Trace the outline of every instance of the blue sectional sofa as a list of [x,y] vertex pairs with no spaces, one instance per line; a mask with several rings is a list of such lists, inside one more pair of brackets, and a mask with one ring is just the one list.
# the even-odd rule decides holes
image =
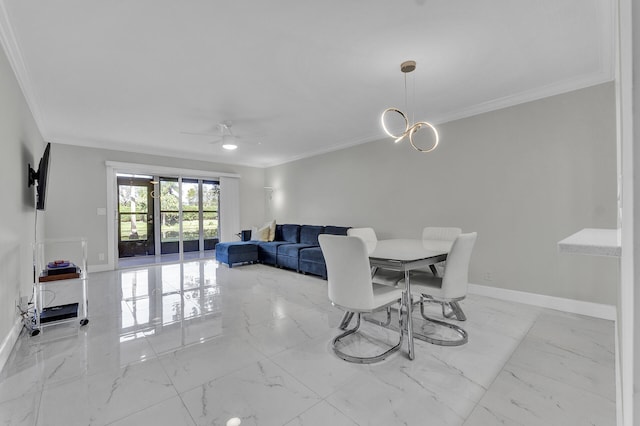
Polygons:
[[318,235],[323,234],[346,235],[348,227],[326,226],[287,224],[277,224],[274,241],[244,241],[220,243],[216,245],[216,258],[220,263],[225,263],[231,267],[237,263],[252,263],[256,261],[261,263],[294,270],[298,272],[318,275],[326,279],[326,270],[325,261],[318,243]]

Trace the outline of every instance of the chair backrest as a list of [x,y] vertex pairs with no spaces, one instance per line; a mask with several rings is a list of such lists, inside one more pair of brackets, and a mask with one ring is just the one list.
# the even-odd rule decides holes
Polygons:
[[474,245],[477,238],[477,232],[460,234],[455,240],[447,257],[444,275],[442,279],[442,290],[444,298],[451,298],[465,297],[467,290],[469,265]]
[[365,243],[361,238],[353,236],[341,236],[325,234],[321,234],[318,238],[326,263],[329,299],[336,305],[346,310],[359,311],[364,311],[374,309],[373,288],[368,253]]
[[455,227],[426,227],[423,229],[422,238],[424,242],[425,240],[432,241],[441,241],[453,243],[458,236],[462,233],[462,229]]
[[367,227],[362,228],[351,228],[347,230],[347,235],[350,236],[358,237],[364,241],[366,245],[368,253],[371,253],[375,248],[377,244],[377,237],[375,232],[373,228]]

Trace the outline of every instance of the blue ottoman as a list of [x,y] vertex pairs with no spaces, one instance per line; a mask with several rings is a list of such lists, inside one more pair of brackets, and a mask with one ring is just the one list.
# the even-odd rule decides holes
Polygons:
[[256,243],[252,241],[241,241],[239,242],[230,242],[218,243],[215,248],[216,256],[216,260],[222,263],[226,263],[231,268],[234,263],[244,263],[248,262],[252,263],[258,261],[258,251]]

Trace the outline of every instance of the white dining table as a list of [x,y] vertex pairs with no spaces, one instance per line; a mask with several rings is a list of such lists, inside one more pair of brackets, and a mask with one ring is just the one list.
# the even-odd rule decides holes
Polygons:
[[410,279],[410,271],[416,269],[429,266],[435,274],[434,264],[446,260],[452,242],[429,240],[405,239],[388,239],[378,241],[369,253],[370,265],[374,267],[404,272],[406,286],[404,291],[403,304],[406,314],[405,324],[408,341],[408,353],[409,359],[413,360],[415,356],[414,350],[413,333],[412,306]]

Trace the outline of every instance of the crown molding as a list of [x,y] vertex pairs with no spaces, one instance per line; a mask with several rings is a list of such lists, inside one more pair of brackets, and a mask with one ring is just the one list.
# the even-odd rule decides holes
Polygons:
[[[235,162],[228,159],[215,156],[205,156],[176,149],[138,145],[114,141],[104,141],[77,138],[73,137],[49,137],[48,141],[55,143],[110,150],[174,157],[263,169],[274,167],[372,142],[388,139],[380,129],[377,133],[342,144],[335,144],[328,147],[267,164],[258,164],[251,162]],[[458,110],[429,121],[436,125],[441,125],[449,122],[511,107],[545,98],[570,92],[613,81],[613,77],[606,72],[596,75],[589,75],[553,84],[478,104],[464,109]]]
[[16,79],[22,91],[24,97],[42,137],[46,140],[46,128],[44,124],[44,118],[42,113],[30,78],[28,69],[24,60],[12,26],[5,0],[0,0],[0,43],[4,49],[7,58],[13,70]]
[[212,163],[257,168],[264,168],[250,163],[238,161],[234,161],[211,154],[212,155],[182,151],[178,148],[173,149],[169,148],[106,140],[100,140],[87,138],[67,137],[58,137],[54,136],[47,139],[47,141],[56,144],[98,149],[110,151],[117,151],[144,154],[154,156],[179,158],[187,160],[191,160],[202,161]]
[[105,165],[117,172],[142,174],[159,175],[171,177],[207,178],[217,178],[222,177],[241,178],[241,175],[236,173],[221,172],[209,170],[202,170],[182,168],[163,166],[159,166],[151,164],[134,163],[114,161],[105,161]]
[[586,75],[559,82],[522,92],[495,99],[458,110],[431,119],[433,124],[441,124],[490,112],[562,94],[610,82],[614,80],[613,72],[603,71],[599,73]]
[[[614,81],[613,73],[605,62],[603,66],[604,71],[597,74],[592,74],[560,82],[481,103],[429,119],[432,124],[439,125],[458,120],[527,103],[546,98]],[[274,167],[307,158],[349,148],[355,146],[384,139],[392,140],[381,131],[376,134],[347,143],[328,147],[327,148],[288,158],[282,161],[262,166],[265,168]]]
[[318,150],[313,151],[295,156],[290,157],[281,161],[270,163],[260,167],[263,168],[268,168],[282,165],[296,161],[321,155],[353,147],[359,145],[380,140],[385,138],[385,134],[381,130],[375,135],[366,137],[342,144],[337,144]]

